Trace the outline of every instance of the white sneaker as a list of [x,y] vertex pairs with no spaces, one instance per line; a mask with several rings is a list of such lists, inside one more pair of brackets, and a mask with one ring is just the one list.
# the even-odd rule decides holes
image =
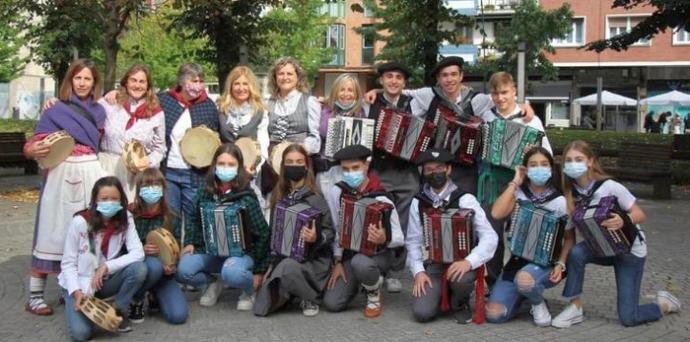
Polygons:
[[212,282],[204,292],[200,299],[200,305],[208,307],[213,306],[217,303],[218,299],[223,287],[222,280],[217,280]]
[[307,317],[312,317],[316,316],[319,312],[319,305],[314,302],[307,300],[302,300],[300,304],[300,308],[301,307],[303,311],[303,315]]
[[582,322],[584,318],[582,308],[577,308],[577,306],[573,304],[569,304],[561,313],[552,320],[551,325],[558,328],[567,328],[574,324],[578,324]]
[[240,311],[250,311],[253,309],[254,301],[254,295],[248,295],[243,291],[239,297],[238,299],[237,306],[237,310]]
[[542,327],[546,327],[551,325],[551,316],[545,301],[540,304],[536,305],[532,305],[530,313],[533,317],[535,325]]
[[399,293],[402,289],[402,285],[399,279],[395,278],[385,278],[385,283],[387,292],[390,293]]
[[658,291],[656,295],[656,303],[661,307],[664,303],[667,307],[667,313],[673,313],[681,311],[681,303],[678,298],[677,298],[666,291]]

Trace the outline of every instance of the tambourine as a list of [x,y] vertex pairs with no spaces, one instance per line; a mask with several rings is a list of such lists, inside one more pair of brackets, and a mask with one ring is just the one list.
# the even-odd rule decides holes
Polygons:
[[180,152],[185,162],[197,168],[202,168],[210,166],[215,152],[221,144],[220,138],[218,133],[208,128],[204,124],[196,127],[188,129],[180,142]]
[[136,174],[140,171],[140,167],[148,166],[149,162],[147,156],[144,146],[139,141],[135,140],[131,140],[124,145],[122,155],[122,160],[127,169],[131,172]]
[[241,150],[244,162],[245,167],[248,169],[254,169],[260,164],[261,160],[260,146],[258,142],[251,139],[251,138],[244,137],[236,140],[234,144]]
[[281,142],[272,149],[270,160],[271,160],[271,165],[274,171],[278,175],[280,175],[280,169],[282,160],[282,156],[285,150],[289,146],[294,143],[290,142]]
[[163,265],[170,266],[176,265],[180,255],[180,247],[176,240],[169,230],[163,228],[159,228],[149,232],[146,237],[146,243],[158,246],[159,250],[158,256]]
[[117,332],[119,326],[122,320],[122,317],[118,316],[115,309],[108,303],[100,299],[93,297],[88,297],[81,303],[81,312],[92,322],[103,329],[112,332]]
[[70,155],[75,145],[75,141],[65,130],[54,132],[48,135],[43,139],[38,142],[39,146],[49,146],[50,150],[46,157],[37,159],[38,165],[43,169],[51,169],[56,167]]

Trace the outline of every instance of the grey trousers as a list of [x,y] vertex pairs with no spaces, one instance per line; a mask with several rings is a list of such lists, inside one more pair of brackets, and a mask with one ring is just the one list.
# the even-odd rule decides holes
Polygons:
[[376,284],[381,276],[390,270],[393,257],[393,252],[388,249],[372,257],[357,253],[352,259],[343,262],[347,282],[344,282],[342,278],[337,281],[333,289],[326,289],[323,300],[324,307],[329,311],[336,312],[345,310],[348,304],[352,301],[359,291],[361,284],[372,286]]
[[[448,267],[435,264],[426,265],[426,273],[431,279],[432,287],[426,287],[426,294],[419,297],[414,297],[412,308],[414,317],[419,322],[425,322],[431,320],[437,316],[440,310],[441,290],[441,278],[443,271]],[[470,271],[464,275],[460,280],[455,282],[449,280],[450,299],[451,309],[457,309],[457,303],[468,302],[471,292],[473,291],[476,278],[476,271]]]

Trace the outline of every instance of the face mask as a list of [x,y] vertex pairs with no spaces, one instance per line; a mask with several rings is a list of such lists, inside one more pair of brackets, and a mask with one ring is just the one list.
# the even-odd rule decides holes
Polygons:
[[139,195],[145,203],[151,205],[159,202],[163,195],[162,187],[158,186],[148,186],[140,188]]
[[583,175],[588,169],[588,165],[584,162],[565,162],[564,166],[563,171],[567,176],[571,178],[576,179]]
[[335,103],[336,107],[342,111],[348,111],[352,109],[355,106],[356,102],[357,101],[352,101],[351,103],[346,105],[341,103],[340,101],[335,101]]
[[352,188],[356,189],[363,183],[364,179],[364,172],[362,171],[353,171],[349,172],[344,172],[343,175],[343,179],[347,184],[349,186]]
[[200,96],[202,91],[204,90],[204,86],[200,84],[188,83],[184,86],[185,91],[193,98],[196,98]]
[[550,167],[543,167],[539,166],[537,167],[529,167],[527,170],[527,176],[534,185],[541,186],[545,185],[552,176],[552,172]]
[[424,176],[425,180],[432,188],[439,189],[443,187],[446,183],[448,178],[445,171],[440,171],[442,172],[435,172],[428,174]]
[[216,177],[222,182],[228,182],[236,178],[238,171],[237,167],[216,167],[215,172]]
[[302,179],[306,176],[307,172],[307,170],[305,166],[285,166],[284,169],[284,177],[289,180],[294,181],[298,181]]
[[99,201],[96,208],[99,213],[106,218],[110,218],[116,215],[119,211],[123,209],[122,205],[117,201]]

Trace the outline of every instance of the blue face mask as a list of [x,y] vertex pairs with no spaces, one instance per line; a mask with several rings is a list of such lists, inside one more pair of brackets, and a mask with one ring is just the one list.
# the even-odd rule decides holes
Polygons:
[[236,167],[223,167],[217,166],[215,170],[215,174],[218,179],[222,182],[227,182],[231,181],[237,177],[238,172],[238,168]]
[[149,205],[154,204],[159,202],[163,195],[163,191],[162,187],[158,186],[145,186],[140,189],[139,195],[145,203]]
[[527,172],[527,177],[529,178],[530,182],[537,186],[541,186],[545,185],[552,176],[552,172],[550,167],[536,166],[538,167],[528,167]]
[[585,173],[587,172],[588,168],[587,164],[584,162],[565,162],[563,169],[563,171],[567,176],[571,178],[576,179],[580,177]]
[[122,204],[118,201],[98,201],[96,210],[104,217],[108,219],[116,215],[119,211],[123,209]]
[[349,172],[344,172],[343,175],[343,179],[347,184],[349,186],[352,188],[356,189],[363,183],[364,179],[364,172],[362,171],[353,171]]

